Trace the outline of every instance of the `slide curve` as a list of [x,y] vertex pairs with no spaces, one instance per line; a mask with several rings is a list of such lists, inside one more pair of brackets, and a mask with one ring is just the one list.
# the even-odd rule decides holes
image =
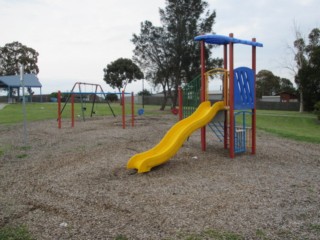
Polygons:
[[137,154],[130,158],[127,164],[127,169],[137,169],[139,173],[147,172],[151,170],[151,168],[162,164],[166,162],[177,153],[180,148],[184,142],[193,132],[209,123],[218,111],[225,109],[225,104],[221,101],[217,102],[211,106],[211,102],[207,101],[200,104],[196,111],[188,117],[178,122],[174,125],[170,129],[158,144],[151,149],[147,151]]

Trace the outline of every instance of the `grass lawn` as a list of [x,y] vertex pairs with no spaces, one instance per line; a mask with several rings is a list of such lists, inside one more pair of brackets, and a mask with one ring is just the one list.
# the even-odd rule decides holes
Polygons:
[[303,113],[288,111],[275,111],[257,110],[257,128],[280,136],[302,141],[312,142],[316,143],[320,143],[320,123],[316,119],[316,115],[309,113]]
[[[26,113],[27,121],[35,121],[52,119],[56,119],[58,115],[57,107],[57,103],[26,103]],[[0,111],[0,124],[13,124],[18,123],[23,121],[23,113],[22,104],[10,104]],[[107,104],[96,103],[94,109],[96,116],[112,116],[112,112]],[[144,114],[149,115],[158,115],[168,113],[168,110],[162,111],[159,110],[160,106],[150,105],[145,105],[144,110]],[[112,103],[110,105],[114,113],[114,114],[118,116],[122,114],[122,108],[119,103]],[[62,114],[62,118],[67,118],[71,119],[71,105],[67,104]],[[75,107],[75,117],[82,117],[81,104],[76,102]],[[92,104],[85,104],[86,111],[84,111],[85,117],[89,119],[91,112]],[[126,115],[131,114],[131,105],[126,103],[125,109]],[[134,111],[136,116],[139,109],[142,108],[140,105],[136,105]],[[63,107],[63,102],[61,107]]]
[[[318,143],[320,143],[320,124],[316,119],[316,115],[309,113],[303,113],[288,111],[277,111],[257,110],[257,128],[280,136],[297,140]],[[57,119],[57,103],[26,103],[27,121],[35,121],[51,119]],[[13,124],[23,122],[23,113],[21,104],[10,104],[0,111],[0,124]],[[171,114],[169,108],[164,111],[159,111],[160,106],[150,105],[145,105],[144,111],[146,115],[152,115]],[[94,109],[96,116],[104,116],[108,115],[112,116],[112,113],[107,104],[97,103]],[[120,116],[122,113],[122,109],[119,103],[112,103],[111,106],[116,116]],[[64,118],[71,118],[70,104],[67,104],[62,116]],[[78,102],[75,106],[75,113],[76,117],[82,117],[81,104]],[[89,118],[90,116],[92,104],[86,104],[85,118]],[[131,115],[131,105],[127,104],[125,108],[126,110],[126,115]],[[134,111],[136,116],[138,110],[142,105],[136,105]]]

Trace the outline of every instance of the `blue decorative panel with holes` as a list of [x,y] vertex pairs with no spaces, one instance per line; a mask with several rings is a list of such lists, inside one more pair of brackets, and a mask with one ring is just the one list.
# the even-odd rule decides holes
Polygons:
[[252,69],[245,67],[240,67],[235,69],[234,70],[234,109],[236,110],[253,109],[254,107],[255,96],[254,85],[254,74]]

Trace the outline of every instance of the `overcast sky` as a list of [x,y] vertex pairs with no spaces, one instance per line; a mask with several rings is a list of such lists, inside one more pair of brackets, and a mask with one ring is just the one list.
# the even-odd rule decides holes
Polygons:
[[[141,21],[149,20],[155,25],[159,25],[159,8],[164,8],[166,0],[24,0],[0,0],[0,27],[1,31],[0,46],[16,41],[35,49],[39,54],[38,65],[40,69],[39,78],[43,86],[42,93],[50,93],[58,90],[65,91],[71,90],[74,83],[78,81],[101,84],[105,91],[115,91],[103,82],[103,68],[112,61],[121,57],[132,58],[134,45],[130,41],[133,33],[139,34]],[[257,70],[267,69],[279,76],[294,80],[285,68],[293,58],[289,55],[288,46],[294,42],[294,22],[306,38],[312,29],[320,26],[319,14],[320,4],[319,0],[248,0],[244,1],[236,0],[207,0],[210,9],[216,10],[216,22],[213,28],[216,34],[227,35],[232,32],[236,38],[250,40],[255,37],[257,41],[263,43],[265,47],[257,49]],[[250,64],[251,57],[250,48],[237,45],[235,49],[236,67]],[[141,90],[141,83],[128,85],[127,90],[137,92]],[[214,49],[214,56],[221,56],[222,49]]]

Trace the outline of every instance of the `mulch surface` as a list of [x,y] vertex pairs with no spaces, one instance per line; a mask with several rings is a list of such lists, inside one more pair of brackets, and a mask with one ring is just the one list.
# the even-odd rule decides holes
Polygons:
[[228,151],[223,149],[222,144],[216,141],[208,129],[207,152],[201,152],[200,131],[195,132],[171,160],[145,174],[137,174],[135,170],[126,170],[126,164],[130,157],[137,153],[148,150],[160,141],[166,132],[177,120],[177,116],[167,115],[156,117],[141,116],[137,118],[136,126],[122,129],[120,118],[104,117],[89,119],[82,123],[79,119],[72,130],[69,122],[63,122],[62,129],[58,129],[56,120],[27,123],[27,148],[23,142],[23,125],[0,126],[0,216],[0,226],[25,224],[35,239],[114,239],[123,235],[128,239],[185,239],[192,234],[199,236],[208,230],[237,234],[245,239],[320,239],[320,145],[294,141],[281,138],[259,131],[257,135],[257,155],[242,154],[233,159],[229,158]]

